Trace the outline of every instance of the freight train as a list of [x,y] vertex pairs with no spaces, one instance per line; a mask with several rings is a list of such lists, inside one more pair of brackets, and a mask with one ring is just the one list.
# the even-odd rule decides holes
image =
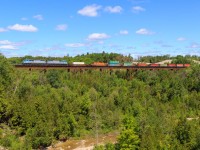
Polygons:
[[138,63],[127,62],[121,63],[118,61],[109,61],[108,63],[100,62],[94,62],[91,64],[85,64],[85,62],[73,62],[69,64],[66,60],[47,60],[49,61],[41,60],[29,60],[27,59],[22,62],[23,65],[54,65],[76,66],[107,66],[113,67],[116,66],[129,66],[146,67],[188,67],[191,65],[189,64],[165,64],[149,63],[142,63],[138,62]]

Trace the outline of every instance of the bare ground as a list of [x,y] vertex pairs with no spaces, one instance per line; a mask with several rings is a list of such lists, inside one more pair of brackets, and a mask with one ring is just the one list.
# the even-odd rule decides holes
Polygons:
[[56,144],[53,146],[48,147],[47,150],[92,150],[97,143],[99,144],[97,145],[103,145],[107,143],[115,143],[117,140],[118,133],[108,133],[110,134],[103,135],[99,135],[98,140],[96,139],[98,138],[92,137],[85,138],[81,140],[79,140],[71,139],[65,142],[60,142]]

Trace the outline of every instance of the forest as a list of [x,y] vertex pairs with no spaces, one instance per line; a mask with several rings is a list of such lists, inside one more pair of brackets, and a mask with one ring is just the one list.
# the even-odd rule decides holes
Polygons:
[[48,70],[44,72],[36,70],[31,71],[25,70],[15,69],[13,64],[19,64],[25,58],[51,60],[83,61],[90,63],[96,61],[106,62],[110,60],[118,60],[122,62],[135,60],[130,55],[126,56],[119,54],[102,52],[98,54],[89,54],[74,56],[75,57],[65,56],[63,58],[41,57],[34,57],[30,56],[7,58],[0,54],[0,146],[13,150],[26,149],[24,150],[44,148],[56,142],[78,137],[80,138],[89,135],[95,135],[96,129],[102,134],[108,133],[114,131],[119,131],[119,136],[116,143],[107,143],[103,146],[97,146],[93,149],[100,150],[166,150],[200,150],[200,65],[192,62],[192,60],[200,60],[199,56],[171,56],[167,55],[163,56],[147,56],[139,58],[137,61],[146,62],[155,62],[167,59],[173,59],[173,63],[192,63],[191,67],[177,71],[161,70],[157,71],[141,70],[127,73],[126,71],[117,70],[111,74],[107,71],[99,72],[101,71],[71,72],[64,70]]

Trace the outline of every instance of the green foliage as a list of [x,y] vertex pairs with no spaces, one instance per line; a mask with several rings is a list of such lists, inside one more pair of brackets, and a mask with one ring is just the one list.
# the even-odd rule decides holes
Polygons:
[[10,118],[9,119],[10,115],[10,109],[11,105],[9,101],[5,99],[0,97],[0,123],[7,122]]
[[9,99],[7,95],[10,95],[12,90],[12,82],[13,82],[15,77],[13,68],[12,67],[5,57],[0,54],[0,123],[5,122],[9,120],[10,110],[10,103]]
[[26,145],[30,145],[33,148],[46,147],[51,144],[52,138],[52,130],[51,132],[48,128],[48,124],[47,126],[42,126],[38,125],[37,127],[27,130],[25,143]]
[[138,128],[136,122],[137,121],[133,118],[129,116],[130,117],[126,117],[123,121],[123,128],[118,139],[118,144],[117,142],[118,148],[118,149],[123,150],[134,150],[139,149],[139,145],[140,141],[138,134]]
[[143,56],[139,58],[138,59],[139,62],[154,63],[160,62],[166,60],[172,60],[172,63],[179,64],[191,64],[194,62],[191,60],[200,60],[200,57],[199,56],[195,56],[194,54],[194,56],[188,55],[184,56],[178,55],[176,56],[165,55],[161,56]]
[[15,135],[16,134],[12,132],[7,125],[3,124],[1,124],[0,129],[0,147],[2,148],[1,146],[5,147],[9,147],[9,149],[14,150],[24,149],[28,149],[28,147],[24,145],[22,138],[20,142],[20,139]]
[[190,132],[189,134],[190,130],[190,127],[187,122],[186,119],[181,119],[178,123],[176,128],[175,129],[176,134],[175,135],[178,140],[180,143],[180,144],[184,144],[189,143],[191,137],[190,136]]
[[5,147],[10,147],[10,149],[15,150],[21,149],[22,147],[22,145],[19,140],[15,135],[7,135],[5,136],[3,137],[5,138],[0,139],[0,145],[4,146]]
[[61,72],[60,72],[56,70],[50,70],[47,74],[47,80],[52,87],[57,88],[60,86],[63,86],[61,85],[62,83],[60,75]]
[[114,150],[115,149],[115,145],[111,143],[107,143],[106,145],[105,143],[105,150]]
[[180,118],[178,122],[174,132],[175,132],[175,137],[182,147],[186,147],[188,149],[196,149],[200,148],[199,141],[199,132],[200,134],[199,121],[198,123],[196,119],[195,121],[193,120],[187,121],[186,119],[182,118]]
[[170,55],[166,55],[162,56],[144,56],[139,58],[139,61],[142,62],[151,63],[155,63],[169,59],[170,59]]
[[[37,71],[15,70],[4,56],[0,56],[0,139],[0,144],[9,149],[22,149],[43,148],[50,145],[53,141],[60,140],[64,141],[72,137],[80,137],[88,134],[93,135],[98,131],[99,134],[122,129],[117,144],[107,144],[101,148],[109,150],[116,149],[198,149],[200,141],[200,132],[199,123],[200,119],[196,119],[200,114],[200,69],[199,65],[193,65],[189,68],[177,71],[146,71],[128,72],[119,70],[114,72],[102,71],[68,72],[65,70],[48,70],[45,72]],[[70,62],[75,61],[86,61],[89,63],[93,61],[102,61],[106,62],[111,59],[123,61],[130,58],[130,56],[122,56],[118,54],[112,54],[102,53],[100,54],[92,54],[82,55],[75,57],[63,57]],[[12,132],[5,135],[8,131],[3,127],[1,127],[2,124],[6,124]],[[53,59],[51,58],[45,58],[41,57],[41,59]],[[190,121],[186,118],[194,118]],[[13,57],[12,62],[16,61]]]
[[93,150],[115,150],[116,148],[117,147],[113,144],[111,143],[107,143],[104,145],[99,145],[97,146],[96,144]]
[[175,59],[173,59],[172,63],[179,64],[190,64],[193,62],[191,60],[186,57],[184,57],[180,55],[178,55],[178,57],[177,55]]
[[14,75],[13,72],[14,72],[12,67],[5,57],[0,54],[0,93],[2,89],[3,88],[8,89],[9,85],[12,83]]
[[96,144],[94,148],[92,149],[94,150],[105,150],[103,145],[97,146]]

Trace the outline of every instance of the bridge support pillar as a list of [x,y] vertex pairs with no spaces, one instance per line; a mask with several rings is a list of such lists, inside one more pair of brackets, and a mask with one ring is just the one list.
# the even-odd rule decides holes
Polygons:
[[113,71],[111,68],[109,71],[110,75],[112,75]]
[[80,73],[83,73],[85,71],[82,69],[80,69]]

